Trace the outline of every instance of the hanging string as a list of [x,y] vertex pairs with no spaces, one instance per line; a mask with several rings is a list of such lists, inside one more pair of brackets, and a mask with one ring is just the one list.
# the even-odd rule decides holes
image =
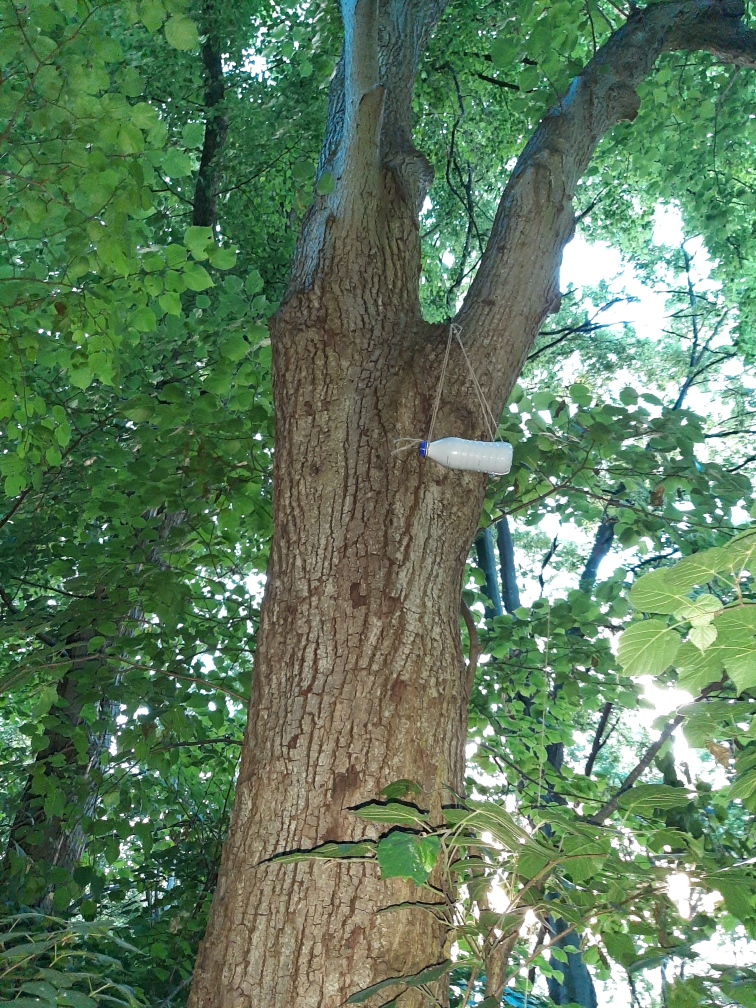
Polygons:
[[[425,440],[430,443],[440,407],[441,399],[453,341],[456,339],[469,372],[473,387],[481,409],[484,424],[490,441],[495,441],[498,425],[494,415],[486,399],[462,340],[461,336],[462,328],[457,324],[451,323],[449,327],[446,345],[427,436]],[[396,447],[391,454],[397,454],[421,443],[420,439],[404,437],[395,440]]]
[[401,438],[395,439],[395,449],[391,451],[390,455],[398,455],[402,452],[407,450],[413,447],[418,446],[422,443],[422,439],[416,438],[403,437]]
[[449,359],[453,336],[453,332],[454,326],[450,324],[444,357],[442,363],[441,371],[427,437],[426,440],[429,444],[432,440],[432,435],[437,416],[439,410],[444,381]]
[[498,426],[495,419],[492,411],[484,396],[483,392],[461,338],[461,327],[457,325],[450,325],[450,334],[453,332],[458,342],[465,361],[467,365],[473,384],[483,415],[484,422],[487,428],[490,442],[495,440],[495,433]]

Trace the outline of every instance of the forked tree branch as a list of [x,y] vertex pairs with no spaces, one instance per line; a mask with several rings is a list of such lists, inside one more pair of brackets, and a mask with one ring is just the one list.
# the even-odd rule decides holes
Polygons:
[[[326,131],[318,168],[318,181],[326,172],[335,182],[330,192],[321,191],[305,219],[296,252],[288,294],[305,288],[328,268],[328,253],[324,259],[320,253],[329,240],[337,251],[340,244],[354,248],[354,233],[377,233],[387,226],[396,228],[395,217],[401,217],[417,231],[417,213],[434,176],[428,162],[412,143],[412,94],[419,61],[448,0],[407,0],[403,4],[387,0],[341,0],[344,40],[341,56],[331,83]],[[386,214],[387,181],[393,179],[400,198],[389,198],[393,212]],[[363,242],[363,263],[371,264],[375,253]]]
[[572,82],[565,96],[547,113],[527,143],[504,190],[486,250],[457,320],[467,333],[473,361],[495,409],[502,404],[520,370],[544,317],[559,306],[558,282],[562,251],[574,232],[572,198],[600,140],[617,122],[635,118],[639,105],[637,90],[663,52],[678,50],[705,50],[724,62],[748,68],[756,68],[756,33],[743,25],[744,5],[738,0],[685,0],[656,3],[633,13]]

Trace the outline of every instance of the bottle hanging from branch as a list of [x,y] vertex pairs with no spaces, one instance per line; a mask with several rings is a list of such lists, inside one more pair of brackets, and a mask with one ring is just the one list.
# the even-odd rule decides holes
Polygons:
[[511,444],[504,442],[486,442],[467,440],[455,437],[448,437],[433,441],[420,441],[419,454],[421,458],[429,458],[448,468],[502,475],[509,473],[512,463],[513,449]]

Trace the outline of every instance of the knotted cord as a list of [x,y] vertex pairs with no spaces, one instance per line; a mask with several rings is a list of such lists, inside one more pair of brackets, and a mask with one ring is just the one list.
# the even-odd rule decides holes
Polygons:
[[469,372],[472,383],[481,408],[483,419],[490,441],[495,441],[495,433],[498,426],[493,413],[485,397],[461,337],[462,327],[454,322],[449,324],[447,341],[427,437],[429,444],[432,440],[432,435],[440,406],[441,398],[453,340],[456,339]]
[[[498,425],[492,410],[486,399],[471,362],[461,337],[462,327],[455,323],[450,323],[443,359],[427,436],[425,440],[430,444],[438,415],[452,344],[455,339],[459,345],[464,360],[467,366],[476,396],[480,405],[484,424],[490,442],[496,441],[496,432]],[[392,454],[398,453],[421,443],[420,439],[406,437],[395,440],[397,446]]]

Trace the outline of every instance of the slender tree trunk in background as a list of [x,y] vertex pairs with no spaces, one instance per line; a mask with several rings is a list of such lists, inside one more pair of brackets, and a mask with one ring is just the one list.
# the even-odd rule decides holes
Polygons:
[[50,868],[60,868],[70,872],[79,864],[87,838],[81,825],[82,818],[93,815],[97,798],[96,773],[100,757],[107,744],[106,737],[93,734],[82,716],[84,705],[93,700],[93,663],[99,669],[103,664],[102,656],[88,653],[88,642],[95,630],[75,634],[67,641],[64,654],[72,665],[57,685],[56,698],[61,706],[55,705],[48,716],[55,718],[55,724],[46,731],[45,747],[37,753],[10,830],[9,840],[0,871],[4,887],[11,897],[15,892],[22,903],[34,905],[43,902],[48,890],[47,873]]
[[483,592],[491,603],[486,608],[485,616],[489,619],[501,615],[503,611],[498,579],[494,549],[492,528],[487,527],[475,538],[475,547],[478,565],[485,577]]
[[[417,217],[430,178],[427,162],[412,146],[411,97],[418,61],[443,7],[441,0],[343,0],[346,45],[334,78],[321,167],[336,180],[332,193],[317,197],[303,225],[287,294],[272,327],[276,433],[273,538],[246,735],[233,812],[208,928],[200,951],[189,1004],[194,1008],[341,1008],[352,993],[387,977],[408,974],[445,959],[445,935],[429,914],[410,905],[428,894],[403,881],[381,880],[374,864],[312,861],[283,865],[269,861],[275,854],[377,833],[348,814],[398,777],[420,783],[425,806],[437,810],[447,788],[462,788],[469,690],[459,643],[461,577],[478,520],[486,477],[443,469],[410,453],[393,454],[397,437],[421,437],[428,427],[447,331],[422,321],[418,297],[420,259]],[[685,40],[686,25],[699,46],[701,24],[732,18],[731,5],[703,1],[660,5],[633,16],[593,60],[535,132],[508,181],[479,270],[457,318],[476,373],[494,413],[501,410],[546,313],[558,305],[558,270],[563,246],[573,233],[572,193],[598,141],[616,121],[634,116],[639,101],[634,91],[662,50]],[[480,412],[460,352],[453,352],[437,425],[439,434],[481,438]],[[423,1004],[419,991],[400,995],[402,1008]]]
[[[87,835],[81,823],[94,815],[99,796],[101,758],[110,745],[110,729],[120,709],[113,690],[120,680],[119,672],[109,666],[102,650],[90,654],[89,641],[97,635],[96,622],[107,619],[120,624],[120,639],[131,635],[133,625],[145,618],[142,610],[133,608],[124,622],[122,612],[113,612],[104,591],[93,598],[76,601],[67,616],[69,625],[83,627],[68,634],[64,645],[58,643],[52,635],[38,633],[38,637],[60,659],[71,664],[56,686],[57,701],[43,723],[45,744],[35,755],[9,835],[8,843],[0,868],[0,879],[23,905],[41,903],[49,890],[48,868],[61,868],[70,873],[79,863],[86,848]],[[183,523],[185,512],[164,513],[157,531],[157,544],[137,542],[132,553],[135,558],[147,548],[146,562],[134,565],[135,575],[146,565],[164,567],[160,554],[171,531]],[[100,730],[93,732],[82,711],[89,703],[97,706]],[[143,514],[144,519],[154,519],[161,510],[157,508]]]
[[601,563],[611,550],[614,538],[614,527],[616,519],[610,518],[604,515],[597,531],[591,552],[581,575],[579,585],[582,590],[590,594],[594,586],[598,574],[598,570]]
[[228,129],[228,122],[224,107],[225,85],[222,58],[222,40],[219,25],[219,11],[216,6],[222,0],[207,0],[201,11],[201,29],[205,37],[201,50],[205,91],[205,131],[193,201],[192,225],[197,226],[214,227],[217,217],[217,205],[218,187],[221,171],[221,161]]
[[514,557],[514,545],[508,518],[505,514],[497,524],[497,545],[499,557],[502,587],[502,599],[506,612],[513,613],[520,605],[519,589],[517,582],[517,575]]

